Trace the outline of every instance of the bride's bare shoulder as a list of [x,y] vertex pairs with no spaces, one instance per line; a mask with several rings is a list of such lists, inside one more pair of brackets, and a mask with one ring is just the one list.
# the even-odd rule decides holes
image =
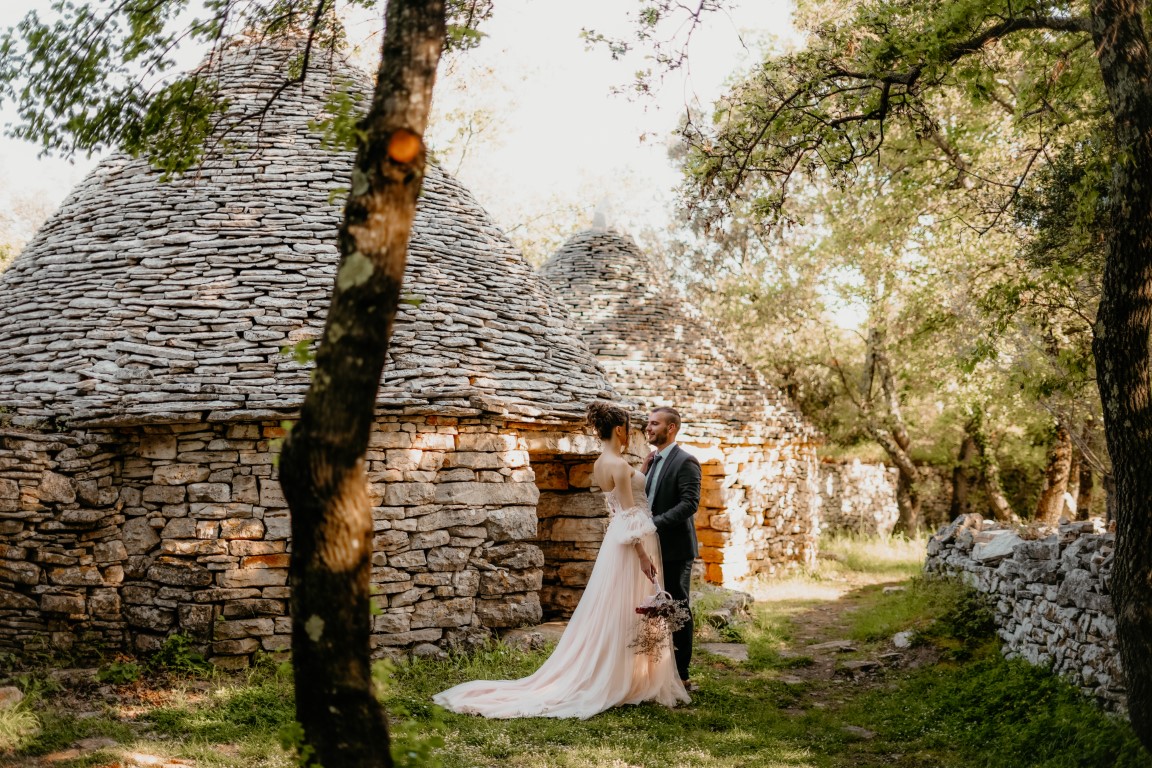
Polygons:
[[593,480],[601,490],[610,491],[619,483],[630,477],[634,471],[630,464],[622,457],[609,455],[600,455],[593,465]]

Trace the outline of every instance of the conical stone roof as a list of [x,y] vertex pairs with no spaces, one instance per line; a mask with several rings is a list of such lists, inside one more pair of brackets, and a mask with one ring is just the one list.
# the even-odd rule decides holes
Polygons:
[[661,278],[631,237],[612,230],[598,229],[574,234],[540,270],[554,292],[567,304],[589,347],[603,365],[618,392],[648,408],[666,404],[680,409],[695,434],[719,438],[735,435],[756,439],[814,438],[817,434],[779,389],[767,383],[757,371],[746,364],[665,278]]
[[[335,239],[353,155],[326,150],[308,123],[319,118],[335,82],[350,75],[346,64],[315,63],[305,86],[286,90],[263,120],[242,121],[204,160],[199,171],[166,183],[145,161],[116,155],[101,163],[72,193],[0,279],[0,413],[14,423],[126,424],[207,419],[220,421],[277,416],[299,407],[309,382],[309,363],[299,363],[284,348],[320,335],[337,264]],[[408,299],[398,316],[379,400],[381,406],[446,413],[493,412],[531,418],[574,418],[591,398],[615,396],[565,311],[464,187],[437,168],[429,167],[415,222],[404,289]],[[234,112],[255,112],[280,81],[292,49],[233,44],[215,69]]]

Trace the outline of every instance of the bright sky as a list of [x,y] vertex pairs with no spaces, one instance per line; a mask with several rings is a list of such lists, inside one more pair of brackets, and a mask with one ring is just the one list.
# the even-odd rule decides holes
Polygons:
[[[709,104],[722,93],[725,80],[757,59],[766,48],[786,45],[796,38],[790,24],[791,0],[744,0],[730,13],[713,15],[694,33],[689,50],[690,68],[671,77],[653,98],[637,99],[611,93],[614,87],[627,85],[644,60],[613,61],[604,48],[588,49],[579,32],[586,27],[614,36],[628,36],[634,28],[627,12],[639,6],[637,0],[497,0],[494,16],[484,29],[488,37],[451,75],[442,78],[438,105],[443,112],[485,110],[495,116],[493,127],[480,134],[458,168],[453,157],[448,162],[503,227],[514,227],[556,205],[581,207],[585,219],[572,222],[572,231],[588,226],[594,206],[607,201],[611,219],[630,230],[660,224],[678,176],[667,158],[668,141],[688,103]],[[19,197],[43,198],[56,205],[94,164],[96,160],[38,158],[38,148],[9,139],[0,139],[0,207]],[[8,28],[32,9],[47,10],[51,0],[4,0],[0,5],[0,27]],[[1,122],[9,123],[14,114],[7,107],[0,112]],[[372,22],[360,26],[365,33],[375,28]]]

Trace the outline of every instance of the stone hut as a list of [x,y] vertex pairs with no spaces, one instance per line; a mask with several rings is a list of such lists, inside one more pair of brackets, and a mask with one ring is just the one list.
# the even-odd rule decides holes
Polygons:
[[[542,268],[542,274],[575,317],[584,338],[621,394],[648,409],[661,405],[675,406],[685,418],[679,441],[701,461],[704,475],[700,510],[696,517],[705,577],[710,582],[732,586],[750,575],[770,574],[789,566],[815,563],[820,515],[820,471],[816,451],[818,435],[781,393],[741,360],[691,305],[664,280],[630,237],[605,228],[575,234]],[[577,525],[575,521],[542,517],[541,544],[550,562],[558,562],[565,556],[581,561],[594,553],[593,531],[585,548],[572,549],[564,542],[548,542],[548,532]],[[545,570],[545,589],[565,590],[580,586],[578,568]],[[553,508],[552,494],[562,496],[571,491],[561,482],[542,484],[541,508]]]
[[[222,666],[244,666],[255,652],[282,652],[290,642],[287,572],[290,518],[276,478],[276,449],[308,386],[310,362],[293,350],[319,336],[335,272],[341,188],[349,186],[351,154],[327,150],[311,127],[346,67],[315,61],[306,85],[285,91],[262,120],[234,121],[227,141],[212,144],[198,171],[166,183],[143,161],[113,155],[77,187],[0,280],[0,649],[20,654],[67,649],[153,649],[174,631],[195,636]],[[379,609],[372,636],[376,655],[425,654],[540,619],[543,556],[537,538],[537,468],[571,467],[578,476],[599,446],[582,425],[587,401],[616,396],[562,307],[463,186],[433,166],[428,172],[411,242],[405,304],[397,320],[367,457],[376,533],[373,575]],[[213,70],[235,114],[250,114],[264,105],[293,51],[237,43]]]

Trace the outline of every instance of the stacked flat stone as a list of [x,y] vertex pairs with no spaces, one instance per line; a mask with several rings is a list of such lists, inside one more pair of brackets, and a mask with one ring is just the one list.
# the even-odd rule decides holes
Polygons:
[[1104,533],[1101,521],[1093,520],[1061,525],[1055,533],[1039,539],[1023,539],[1017,531],[971,513],[957,518],[928,541],[927,572],[956,576],[975,589],[991,597],[1004,655],[1049,668],[1109,709],[1123,711],[1126,707],[1124,681],[1117,649],[1116,626],[1109,588],[1115,541],[1114,534]]
[[[290,643],[289,514],[275,475],[278,447],[308,385],[310,365],[283,348],[318,337],[335,275],[339,188],[348,185],[352,155],[327,151],[309,127],[347,69],[315,59],[306,86],[287,90],[263,119],[237,123],[225,143],[213,144],[198,171],[166,183],[142,161],[117,156],[104,162],[77,188],[0,281],[0,647],[10,652],[154,649],[172,632],[189,633],[223,666],[244,666],[256,652],[283,653]],[[433,166],[418,208],[404,290],[410,299],[398,316],[366,459],[376,536],[372,576],[377,607],[372,641],[377,655],[436,654],[539,619],[543,553],[536,543],[538,490],[532,463],[591,456],[599,447],[581,420],[588,400],[617,397],[560,305],[464,188]],[[295,49],[233,45],[213,70],[234,111],[257,110],[282,78]]]
[[863,462],[856,460],[848,463],[822,462],[821,469],[822,528],[827,531],[870,536],[891,534],[899,515],[896,492],[898,482],[896,469],[883,464]]
[[[819,436],[784,395],[739,357],[626,235],[605,228],[575,234],[542,268],[542,274],[569,309],[618,392],[647,409],[665,404],[678,408],[686,420],[679,440],[700,458],[704,473],[701,508],[696,517],[707,579],[730,586],[751,575],[773,573],[777,568],[814,563],[819,529],[819,467],[815,451]],[[572,558],[582,558],[580,549],[573,546]]]
[[[51,420],[93,425],[274,418],[298,407],[308,386],[310,367],[284,348],[320,337],[337,262],[335,237],[352,165],[351,153],[329,151],[308,124],[323,117],[326,102],[343,70],[335,61],[315,61],[305,86],[287,89],[264,118],[241,122],[209,150],[200,169],[166,183],[145,160],[114,155],[77,187],[0,280],[0,401],[13,425],[31,425]],[[539,416],[579,417],[589,399],[611,396],[600,371],[564,314],[514,247],[460,183],[433,166],[428,169],[413,231],[404,288],[407,300],[398,315],[379,400],[381,406]],[[220,85],[237,113],[255,114],[282,78],[291,50],[235,46],[218,66]]]

